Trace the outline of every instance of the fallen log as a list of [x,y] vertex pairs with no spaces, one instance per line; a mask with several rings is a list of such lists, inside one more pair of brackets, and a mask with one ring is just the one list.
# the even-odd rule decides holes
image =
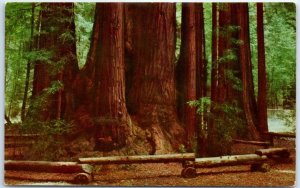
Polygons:
[[194,153],[186,153],[184,154],[175,154],[155,155],[146,155],[126,156],[120,156],[102,157],[82,158],[78,158],[79,163],[92,164],[123,164],[144,163],[162,163],[179,162],[192,161],[196,158]]
[[74,181],[74,177],[78,174],[77,173],[71,174],[50,173],[45,173],[41,172],[40,171],[38,176],[36,172],[22,171],[5,171],[4,174],[5,181],[6,179],[10,179],[23,180],[38,182],[47,182],[51,181],[56,182],[61,182],[63,181],[68,182],[72,182]]
[[233,142],[237,143],[246,144],[255,145],[267,147],[271,145],[271,144],[270,142],[256,141],[249,141],[245,140],[233,139]]
[[59,162],[39,161],[19,161],[7,160],[6,162],[5,160],[5,165],[4,169],[7,170],[19,170],[30,171],[41,172],[62,173],[86,173],[91,174],[93,169],[94,168],[90,165],[86,164],[79,164],[75,162]]
[[255,154],[247,154],[245,155],[240,155],[224,156],[218,157],[200,158],[196,158],[195,161],[195,167],[217,167],[222,166],[239,165],[258,164],[260,164],[266,161],[267,157],[263,155],[264,156],[262,156]]
[[290,153],[287,148],[269,148],[267,149],[260,149],[255,151],[256,154],[261,156],[265,155],[269,157],[275,155],[277,155],[281,157],[285,157],[288,158],[290,154]]

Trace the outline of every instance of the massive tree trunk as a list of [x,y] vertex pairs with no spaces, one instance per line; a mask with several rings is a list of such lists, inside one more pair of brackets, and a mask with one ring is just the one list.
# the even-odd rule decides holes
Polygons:
[[183,140],[183,130],[179,124],[176,111],[175,70],[175,28],[176,24],[175,19],[175,3],[150,3],[148,4],[134,4],[130,5],[131,12],[134,19],[132,37],[134,39],[133,44],[133,58],[132,56],[133,72],[132,85],[129,92],[128,97],[132,117],[134,117],[142,128],[147,129],[151,132],[151,137],[154,143],[154,149],[156,154],[160,153],[164,153],[178,147]]
[[[94,131],[91,136],[96,138],[97,149],[104,151],[108,151],[126,145],[126,137],[130,136],[129,131],[130,118],[127,111],[125,99],[125,78],[124,49],[124,5],[121,3],[97,3],[91,45],[86,64],[77,77],[73,85],[77,97],[76,106],[75,118],[78,124],[84,128],[93,128]],[[84,91],[80,88],[77,87],[84,87]]]
[[178,102],[178,115],[180,119],[185,126],[186,134],[186,144],[188,149],[191,150],[192,148],[192,143],[195,136],[196,116],[196,111],[195,107],[189,106],[187,102],[196,100],[196,26],[195,20],[196,22],[195,12],[196,14],[196,4],[192,3],[183,3],[182,6],[181,42],[180,57],[177,66],[177,76]]
[[250,50],[249,27],[249,22],[248,3],[239,3],[237,11],[238,23],[240,30],[239,34],[239,38],[242,42],[239,47],[239,59],[241,68],[242,92],[242,98],[243,108],[247,125],[247,128],[249,132],[250,139],[259,140],[260,136],[257,130],[257,111],[255,98],[254,93],[253,77],[252,72],[251,57]]
[[124,54],[124,34],[123,13],[124,8],[122,3],[98,3],[96,6],[96,14],[100,14],[99,25],[100,29],[96,54],[94,87],[95,91],[93,116],[96,117],[96,125],[98,128],[97,135],[98,139],[107,138],[111,137],[116,144],[120,146],[125,144],[126,136],[130,135],[125,133],[128,129],[128,125],[130,120],[127,111],[125,100],[125,77]]
[[264,36],[264,32],[263,19],[264,21],[263,12],[263,3],[257,3],[257,33],[258,53],[258,95],[257,99],[258,121],[259,130],[262,132],[268,132],[267,113],[267,86],[266,82],[267,82],[266,74],[265,57]]
[[[50,52],[51,56],[47,61],[41,60],[35,63],[33,85],[33,91],[32,93],[34,98],[41,97],[42,95],[46,96],[47,102],[43,101],[43,106],[41,110],[41,120],[50,120],[63,118],[67,119],[73,108],[71,84],[78,70],[76,54],[75,27],[74,20],[73,3],[41,3],[40,24],[40,34],[37,49]],[[58,85],[57,81],[61,82]]]

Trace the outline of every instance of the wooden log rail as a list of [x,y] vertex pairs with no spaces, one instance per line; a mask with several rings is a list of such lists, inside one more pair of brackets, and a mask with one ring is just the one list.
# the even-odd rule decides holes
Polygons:
[[204,167],[208,168],[211,167],[229,166],[232,165],[241,165],[256,164],[260,164],[267,160],[267,157],[263,155],[264,156],[262,156],[255,154],[248,154],[244,155],[238,155],[224,156],[218,157],[200,158],[196,158],[195,161],[195,167],[199,167],[197,168]]
[[92,173],[92,166],[87,164],[79,164],[76,162],[60,162],[40,161],[20,161],[8,160],[6,161],[5,162],[5,170],[15,170],[30,171],[41,172],[62,173]]
[[268,149],[261,149],[256,151],[255,153],[261,156],[265,155],[269,157],[272,157],[273,155],[277,155],[284,158],[288,158],[290,155],[290,153],[287,148],[270,148]]
[[248,144],[253,145],[262,146],[266,148],[270,146],[271,144],[270,142],[258,141],[251,141],[245,140],[233,139],[234,144],[235,143]]
[[246,165],[251,165],[251,171],[257,171],[266,172],[270,169],[266,163],[263,163],[267,160],[267,156],[264,155],[262,156],[255,154],[247,154],[243,155],[237,155],[225,156],[217,157],[197,158],[195,159],[194,163],[189,164],[185,166],[184,167],[181,173],[182,177],[189,178],[197,177],[196,168],[205,168],[218,167],[225,166]]
[[120,156],[102,157],[82,158],[78,158],[79,163],[92,164],[99,164],[97,165],[106,164],[123,164],[144,163],[162,163],[179,162],[194,161],[195,159],[195,154],[193,153],[186,153],[182,154],[175,154],[155,155],[146,155],[126,156]]
[[76,173],[76,174],[73,180],[74,182],[79,184],[83,183],[84,184],[88,183],[92,181],[93,173],[92,175],[93,169],[92,165],[85,164],[79,164],[76,162],[60,162],[38,161],[19,161],[7,160],[4,167],[5,171],[11,170],[16,171],[29,171],[40,172],[61,173],[66,173],[71,174]]
[[269,136],[269,138],[271,146],[274,146],[274,137],[282,137],[291,138],[295,138],[296,136],[295,134],[289,133],[282,133],[268,132],[264,132],[264,134]]

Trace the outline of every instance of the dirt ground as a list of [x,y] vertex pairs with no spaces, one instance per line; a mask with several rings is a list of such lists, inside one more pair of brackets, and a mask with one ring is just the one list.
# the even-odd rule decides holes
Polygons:
[[[180,176],[182,168],[181,164],[172,163],[166,164],[143,164],[111,166],[102,171],[100,167],[96,167],[94,179],[95,180],[86,186],[291,186],[295,185],[296,169],[295,163],[296,159],[295,154],[295,140],[276,140],[275,145],[277,147],[285,147],[291,150],[291,160],[288,162],[281,162],[271,159],[267,161],[271,168],[269,172],[251,172],[249,165],[197,169],[197,178],[184,178]],[[72,183],[75,174],[42,173],[18,171],[5,171],[5,185],[51,185],[74,186]],[[233,153],[254,153],[254,151],[261,147],[236,144],[233,149]]]

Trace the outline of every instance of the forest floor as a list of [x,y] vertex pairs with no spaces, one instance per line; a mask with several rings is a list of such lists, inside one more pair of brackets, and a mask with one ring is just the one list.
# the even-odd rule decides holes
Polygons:
[[[287,163],[280,163],[274,160],[267,160],[271,168],[269,172],[251,172],[249,165],[197,169],[197,178],[183,178],[180,176],[182,168],[181,164],[172,163],[166,164],[157,164],[123,165],[111,165],[103,169],[98,168],[99,170],[95,172],[94,180],[87,186],[94,186],[98,185],[105,186],[291,186],[295,185],[296,171],[296,167],[295,163],[296,159],[295,152],[295,140],[279,139],[275,141],[275,147],[285,147],[290,149],[291,153],[291,161]],[[47,173],[26,172],[18,171],[5,171],[5,185],[50,185],[75,186],[71,182],[74,176],[69,174]],[[261,147],[239,144],[235,144],[232,151],[234,154],[249,153],[254,153],[255,150]]]

